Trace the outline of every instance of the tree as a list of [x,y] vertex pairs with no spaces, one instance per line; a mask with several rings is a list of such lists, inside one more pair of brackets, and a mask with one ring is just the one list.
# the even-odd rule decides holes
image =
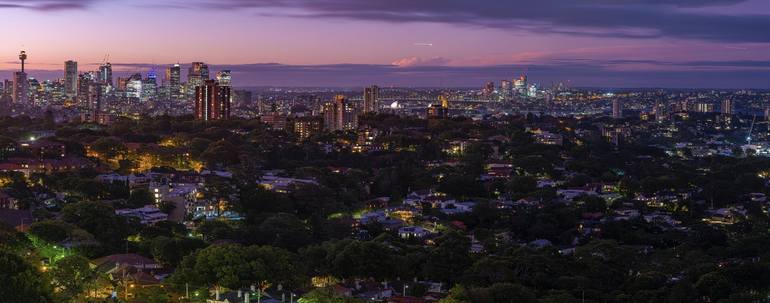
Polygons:
[[30,242],[26,236],[22,233],[17,231],[14,227],[9,225],[5,223],[0,222],[0,250],[5,249],[12,251],[16,251],[20,249],[27,248]]
[[211,141],[207,139],[203,138],[195,138],[191,140],[190,139],[189,147],[191,156],[195,157],[199,157],[208,147],[211,143]]
[[290,289],[303,286],[307,281],[307,277],[300,261],[295,254],[283,249],[270,246],[247,246],[244,252],[247,260],[259,260],[263,266],[263,272],[254,272],[254,279],[257,285],[265,289],[272,285],[281,285],[286,288]]
[[75,225],[61,221],[55,220],[47,220],[45,221],[36,222],[30,225],[29,233],[45,241],[52,243],[58,243],[68,238],[73,230],[77,228]]
[[5,302],[26,303],[43,303],[54,302],[54,297],[48,282],[40,272],[30,264],[17,255],[4,249],[0,249],[0,268],[2,268],[2,274],[0,274],[0,299]]
[[387,246],[378,242],[368,241],[364,242],[360,241],[344,241],[339,242],[340,246],[334,247],[334,251],[328,252],[328,258],[332,267],[332,271],[335,275],[346,278],[374,278],[378,280],[382,280],[395,277],[395,271],[396,261],[394,257],[395,252]]
[[204,239],[208,241],[223,239],[231,239],[234,235],[234,230],[228,223],[224,221],[214,220],[208,220],[201,223],[198,227],[198,231],[202,234]]
[[731,294],[733,288],[732,284],[725,275],[718,272],[711,272],[700,277],[696,282],[695,287],[701,295],[709,297],[713,302],[727,297]]
[[55,263],[50,272],[53,284],[56,288],[58,293],[66,299],[73,299],[83,292],[86,288],[96,277],[95,271],[91,269],[87,258],[77,255],[72,255],[63,258]]
[[449,291],[448,296],[438,301],[440,303],[467,303],[471,302],[470,295],[468,291],[464,286],[460,284],[455,284]]
[[195,285],[206,285],[220,287],[237,288],[249,286],[252,281],[250,279],[253,271],[249,263],[254,262],[253,260],[246,260],[241,246],[237,245],[213,245],[185,257],[180,264],[173,276],[174,280],[180,283],[189,283]]
[[274,285],[281,284],[290,287],[298,285],[302,274],[299,264],[294,255],[287,251],[275,248],[254,246],[248,247],[232,244],[212,245],[187,256],[182,261],[172,277],[172,280],[179,282],[183,281],[195,285],[207,285],[219,287],[236,288],[247,287],[251,285],[257,285],[264,286],[268,284]]
[[164,288],[156,286],[150,287],[142,287],[136,290],[134,294],[135,298],[134,302],[141,303],[167,303],[171,302],[171,298]]
[[470,240],[466,237],[456,232],[450,232],[437,240],[438,246],[430,252],[424,271],[426,276],[437,281],[454,282],[460,277],[463,271],[471,265],[471,259],[469,255],[470,244]]
[[292,214],[280,213],[270,217],[261,223],[258,228],[260,234],[263,239],[263,243],[295,251],[308,244],[311,238],[311,233],[307,225]]
[[532,192],[537,190],[537,183],[536,179],[530,176],[515,176],[509,181],[506,186],[508,191],[515,193],[524,194]]
[[445,177],[439,184],[437,188],[438,191],[457,197],[463,198],[470,197],[483,197],[487,196],[486,191],[482,184],[478,181],[477,176],[471,175],[456,175],[452,174]]
[[225,167],[239,163],[239,157],[237,157],[237,148],[229,142],[225,140],[219,140],[209,145],[204,152],[200,155],[201,159],[205,162],[208,167]]
[[464,273],[464,279],[468,285],[473,285],[477,286],[490,285],[496,283],[500,283],[514,280],[516,274],[511,270],[512,264],[507,258],[490,256],[479,259]]
[[160,236],[153,239],[150,243],[150,251],[155,260],[167,267],[176,267],[183,257],[197,250],[205,247],[205,243],[201,239],[176,237],[172,238]]
[[339,295],[329,288],[317,288],[305,294],[301,297],[300,301],[304,303],[359,303],[364,302],[353,298]]
[[486,288],[471,291],[478,297],[480,302],[501,303],[513,302],[528,303],[533,303],[537,302],[535,294],[529,289],[518,284],[504,283],[498,283]]
[[129,199],[127,201],[128,206],[133,208],[137,208],[142,207],[146,205],[150,205],[154,204],[154,199],[150,191],[144,188],[135,189],[131,191]]
[[127,150],[126,146],[119,140],[114,138],[108,137],[103,137],[98,139],[92,143],[90,149],[94,152],[98,154],[103,160],[113,159],[117,157],[125,154]]
[[102,202],[86,201],[67,205],[62,210],[62,219],[83,229],[94,235],[100,242],[117,246],[121,244],[128,234],[128,226],[125,219],[116,215],[112,207]]

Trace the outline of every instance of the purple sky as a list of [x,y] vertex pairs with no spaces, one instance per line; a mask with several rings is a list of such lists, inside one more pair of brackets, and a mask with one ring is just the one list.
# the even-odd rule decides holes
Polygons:
[[356,0],[0,0],[0,27],[5,29],[0,49],[0,77],[17,68],[16,56],[21,48],[29,53],[28,68],[32,76],[43,79],[60,77],[64,60],[78,60],[82,70],[93,69],[105,56],[123,72],[144,71],[155,65],[161,71],[167,63],[205,61],[215,69],[232,68],[236,85],[319,86],[362,86],[374,83],[386,86],[479,86],[485,81],[508,79],[526,71],[532,81],[547,85],[556,82],[568,82],[574,86],[721,88],[770,88],[770,0]]

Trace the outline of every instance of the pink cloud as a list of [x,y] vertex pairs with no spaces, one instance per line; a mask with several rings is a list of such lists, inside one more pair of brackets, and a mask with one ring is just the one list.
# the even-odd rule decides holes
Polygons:
[[418,57],[408,57],[406,58],[402,58],[395,61],[390,64],[400,67],[426,66],[440,66],[447,65],[450,61],[449,59],[441,57],[434,57],[425,59]]

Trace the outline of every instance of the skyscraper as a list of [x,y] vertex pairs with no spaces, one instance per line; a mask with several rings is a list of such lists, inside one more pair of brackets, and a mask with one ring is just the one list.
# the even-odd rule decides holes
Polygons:
[[103,88],[101,87],[106,84],[99,82],[92,82],[88,87],[88,97],[87,108],[93,112],[95,117],[97,115],[101,112],[102,100],[102,92]]
[[27,59],[27,52],[22,51],[19,55],[19,60],[21,60],[21,71],[13,73],[13,92],[11,96],[13,98],[13,102],[19,104],[26,104],[29,100],[29,82],[27,82],[27,72],[24,71],[24,63]]
[[108,62],[99,66],[99,79],[96,79],[100,82],[106,84],[110,86],[113,86],[112,68],[111,63]]
[[91,72],[87,72],[89,73],[84,73],[79,75],[77,79],[77,87],[76,91],[77,93],[76,98],[81,108],[91,108],[88,104],[90,98],[89,93],[90,95],[90,88],[91,84],[96,82],[95,79],[95,75]]
[[230,116],[230,103],[231,87],[227,86],[221,86],[214,80],[207,80],[201,85],[195,88],[195,115],[197,119],[205,121],[228,119]]
[[513,81],[515,90],[518,95],[526,95],[527,93],[527,76],[523,73],[518,79],[514,79]]
[[68,99],[74,99],[77,97],[78,89],[78,71],[77,62],[71,60],[65,61],[65,94]]
[[128,78],[126,82],[126,86],[124,90],[127,97],[131,98],[135,98],[141,100],[143,93],[143,82],[141,74],[135,73]]
[[622,119],[623,117],[623,111],[621,102],[617,99],[613,99],[612,102],[612,118],[615,119]]
[[220,86],[226,86],[230,87],[232,83],[232,78],[231,71],[229,70],[222,70],[216,74],[216,79],[217,81]]
[[344,95],[337,95],[334,101],[325,103],[323,107],[324,115],[324,125],[326,129],[330,131],[347,130],[351,130],[357,128],[357,117],[355,109],[347,100]]
[[377,85],[373,85],[364,89],[364,102],[363,107],[364,113],[377,112],[379,105],[379,99],[380,89]]
[[494,82],[490,81],[486,83],[482,90],[482,92],[483,96],[488,98],[492,96],[495,90],[495,86]]
[[146,102],[150,100],[156,100],[157,96],[157,75],[154,68],[147,73],[147,77],[142,80],[142,93],[140,98],[142,102]]
[[512,92],[513,88],[512,86],[512,82],[507,80],[503,80],[501,81],[500,92],[500,100],[503,101],[510,101],[512,98]]
[[190,67],[188,71],[188,80],[197,77],[205,81],[205,80],[209,80],[209,70],[208,65],[202,62],[193,62]]
[[208,67],[205,63],[201,62],[193,62],[188,70],[187,93],[188,98],[195,98],[195,91],[197,87],[203,85],[205,81],[209,80],[209,71]]
[[164,82],[167,87],[168,91],[168,95],[171,101],[179,101],[183,99],[182,93],[181,78],[181,68],[179,64],[174,64],[174,65],[166,69],[166,76]]

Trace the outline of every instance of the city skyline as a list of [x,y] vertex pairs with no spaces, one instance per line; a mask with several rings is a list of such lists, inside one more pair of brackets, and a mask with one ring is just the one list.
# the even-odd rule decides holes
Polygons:
[[[9,33],[7,40],[0,48],[0,75],[7,79],[20,67],[16,57],[21,48],[28,52],[27,68],[29,76],[44,80],[62,77],[65,60],[79,61],[80,71],[95,70],[107,55],[118,75],[139,71],[145,73],[154,65],[157,72],[174,63],[207,62],[213,70],[232,69],[234,86],[320,86],[361,87],[374,83],[384,86],[476,87],[488,81],[508,80],[525,71],[535,83],[543,85],[562,82],[582,87],[763,88],[770,88],[770,38],[762,32],[769,24],[770,3],[755,0],[665,1],[636,0],[613,4],[599,0],[570,4],[553,0],[530,3],[511,1],[440,2],[429,0],[415,4],[408,1],[368,1],[364,3],[343,0],[307,1],[119,1],[0,1],[0,9],[6,17],[0,24],[10,27],[27,26]],[[227,44],[217,43],[224,36]]]

